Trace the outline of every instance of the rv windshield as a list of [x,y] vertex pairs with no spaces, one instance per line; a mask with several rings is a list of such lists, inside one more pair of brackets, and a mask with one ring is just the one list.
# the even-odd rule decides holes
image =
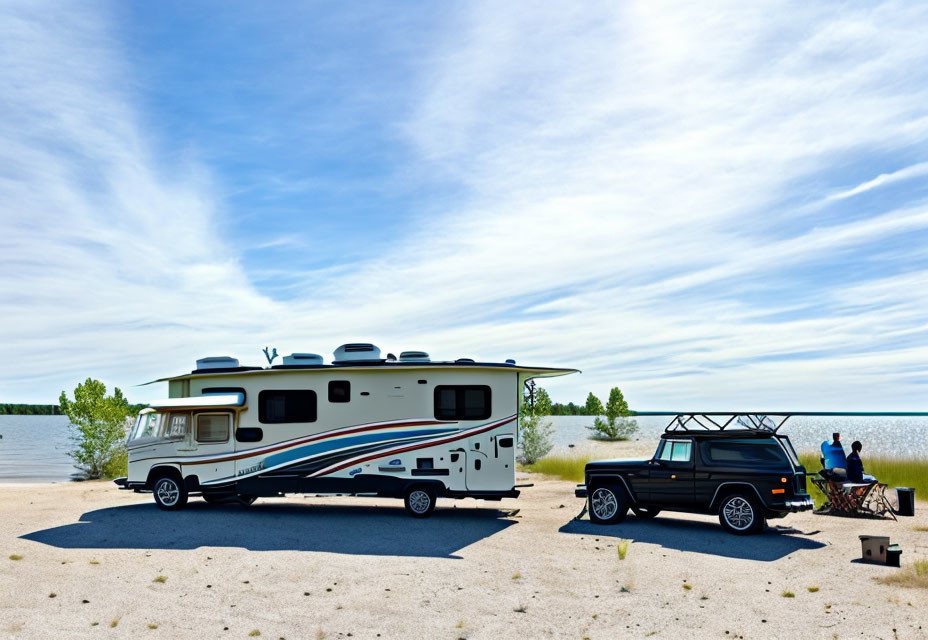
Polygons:
[[136,424],[131,434],[130,441],[138,440],[144,438],[155,438],[160,434],[163,418],[163,414],[153,412],[140,414]]

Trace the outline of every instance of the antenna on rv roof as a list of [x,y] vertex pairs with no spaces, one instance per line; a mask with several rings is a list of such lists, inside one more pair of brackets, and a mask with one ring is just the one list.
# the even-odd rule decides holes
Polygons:
[[266,358],[269,366],[272,365],[274,359],[279,356],[276,347],[269,354],[269,347],[264,347],[263,351]]

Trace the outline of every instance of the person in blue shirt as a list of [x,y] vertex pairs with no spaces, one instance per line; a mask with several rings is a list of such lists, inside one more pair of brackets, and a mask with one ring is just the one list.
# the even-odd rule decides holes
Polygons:
[[833,440],[830,444],[827,440],[821,444],[822,458],[822,463],[825,470],[837,469],[846,469],[846,458],[843,446],[840,441],[840,433],[836,432],[833,435]]
[[862,449],[862,443],[859,441],[854,441],[851,446],[852,452],[846,459],[846,464],[847,478],[849,482],[854,482],[858,483],[865,482],[872,482],[876,480],[873,476],[864,473],[864,468],[859,454]]

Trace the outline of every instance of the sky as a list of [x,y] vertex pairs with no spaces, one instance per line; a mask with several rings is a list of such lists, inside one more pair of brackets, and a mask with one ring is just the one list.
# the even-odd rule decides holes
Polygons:
[[0,4],[0,402],[49,403],[87,377],[97,377],[139,403],[166,395],[165,387],[135,385],[190,370],[199,356],[232,355],[246,364],[263,364],[262,348],[330,355],[343,342],[370,341],[387,351],[426,350],[436,359],[470,358],[582,369],[583,374],[544,381],[555,401],[583,401],[590,390],[604,398],[617,385],[638,410],[928,410],[928,37],[928,4],[906,2],[770,2],[412,3],[88,2],[76,7],[31,0]]

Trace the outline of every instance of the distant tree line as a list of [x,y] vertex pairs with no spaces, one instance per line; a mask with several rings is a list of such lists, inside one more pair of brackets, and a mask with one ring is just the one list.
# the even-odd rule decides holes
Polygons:
[[60,415],[61,413],[58,405],[12,404],[14,403],[0,403],[0,415]]
[[[0,415],[63,415],[59,405],[20,404],[12,403],[0,403]],[[128,406],[133,414],[138,414],[142,409],[147,408],[148,404],[132,404]]]

